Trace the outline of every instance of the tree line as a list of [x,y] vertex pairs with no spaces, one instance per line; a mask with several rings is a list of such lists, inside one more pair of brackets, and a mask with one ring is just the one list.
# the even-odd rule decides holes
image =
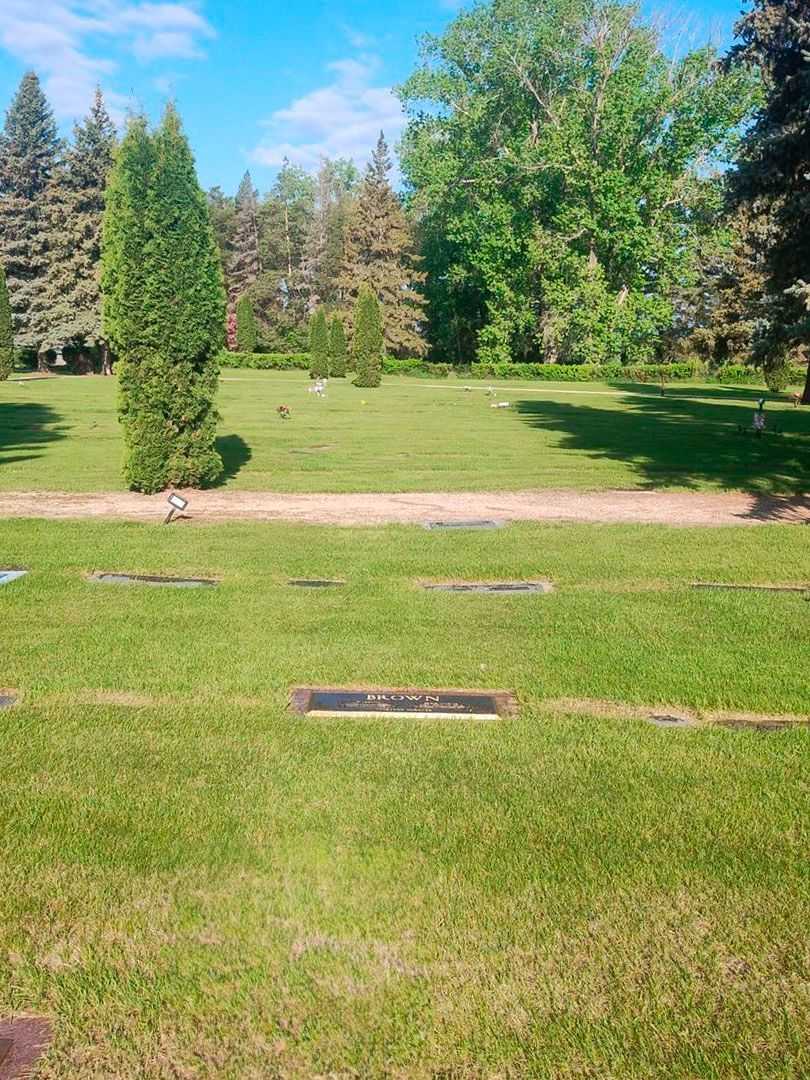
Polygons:
[[[810,260],[805,223],[810,205],[810,12],[804,0],[756,0],[738,24],[736,42],[725,57],[706,45],[673,60],[662,48],[660,33],[634,6],[607,0],[494,0],[459,15],[441,35],[425,39],[418,68],[399,90],[408,121],[401,145],[402,193],[392,189],[390,154],[382,134],[363,176],[349,160],[323,161],[315,176],[285,162],[270,191],[260,198],[248,173],[233,198],[215,187],[204,200],[227,296],[223,333],[231,347],[294,352],[308,349],[313,312],[340,318],[351,343],[361,290],[377,296],[385,351],[394,356],[423,356],[455,363],[509,360],[636,363],[697,354],[712,363],[753,360],[777,386],[789,361],[805,359],[810,337]],[[61,141],[35,74],[24,77],[0,135],[0,261],[6,273],[15,347],[44,357],[51,349],[70,348],[77,357],[111,352],[101,317],[101,222],[116,136],[100,95],[69,143]],[[8,336],[0,325],[0,358]]]

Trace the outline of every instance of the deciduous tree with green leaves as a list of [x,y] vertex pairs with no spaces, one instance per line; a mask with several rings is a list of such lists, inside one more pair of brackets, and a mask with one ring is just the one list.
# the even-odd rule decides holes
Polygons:
[[384,342],[380,306],[375,293],[367,286],[361,286],[354,313],[354,329],[352,345],[352,355],[355,372],[354,386],[376,388],[381,384],[382,361],[384,349]]
[[347,371],[348,353],[347,342],[342,320],[336,314],[332,319],[329,326],[329,376],[342,378],[346,376]]
[[313,314],[310,321],[310,337],[309,341],[310,359],[310,374],[313,379],[329,377],[329,335],[326,316],[324,308],[318,308]]
[[14,338],[10,304],[4,268],[0,261],[0,381],[6,380],[12,372],[14,361]]
[[[453,355],[453,336],[466,343],[475,332],[479,360],[541,359],[571,362],[651,359],[663,330],[672,322],[672,289],[692,275],[703,217],[691,214],[713,167],[730,156],[738,129],[753,101],[752,79],[746,71],[723,71],[708,46],[673,61],[662,52],[656,30],[640,20],[637,7],[608,0],[560,0],[552,5],[531,0],[496,0],[460,14],[443,35],[425,40],[422,65],[405,84],[401,94],[411,118],[403,140],[403,166],[413,213],[420,224],[428,281],[428,310],[442,315],[430,330],[434,346]],[[461,328],[447,315],[461,310],[469,324]]]
[[222,273],[204,194],[198,184],[193,158],[175,108],[169,105],[158,130],[151,134],[143,117],[131,120],[111,173],[107,191],[103,233],[102,283],[104,296],[104,331],[117,356],[120,391],[119,413],[124,429],[125,454],[124,475],[130,488],[153,493],[171,485],[197,487],[214,481],[223,466],[215,447],[217,368],[215,357],[224,342],[225,296]]

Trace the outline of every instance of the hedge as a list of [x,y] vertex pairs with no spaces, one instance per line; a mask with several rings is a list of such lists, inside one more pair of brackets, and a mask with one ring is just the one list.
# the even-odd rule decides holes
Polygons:
[[[431,363],[418,358],[403,358],[384,357],[382,371],[386,374],[438,379],[444,379],[452,375],[465,380],[500,380],[517,379],[568,382],[621,381],[657,383],[663,375],[666,382],[697,380],[744,385],[765,385],[762,371],[745,364],[729,364],[709,372],[700,360],[667,363],[623,366],[616,363],[600,365],[569,365],[513,362],[491,363],[475,363],[468,367],[458,367],[444,363]],[[235,352],[222,352],[218,358],[221,367],[287,370],[310,370],[309,353],[266,353],[246,354]],[[794,364],[789,370],[789,383],[796,385],[803,384],[807,370]]]
[[245,368],[267,370],[288,370],[299,369],[309,371],[310,365],[310,357],[308,353],[246,353],[223,351],[218,356],[219,367],[228,368]]

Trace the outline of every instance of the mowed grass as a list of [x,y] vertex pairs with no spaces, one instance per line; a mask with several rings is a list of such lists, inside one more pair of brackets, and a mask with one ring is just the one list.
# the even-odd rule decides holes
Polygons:
[[[219,447],[226,467],[220,483],[236,489],[301,492],[640,488],[739,489],[765,493],[792,493],[806,490],[810,468],[810,412],[768,395],[768,433],[760,440],[749,433],[757,398],[766,391],[751,388],[671,385],[662,399],[656,387],[637,384],[496,384],[497,400],[510,401],[510,409],[493,409],[484,384],[474,381],[469,392],[457,378],[441,382],[388,377],[377,390],[360,390],[344,380],[333,380],[323,401],[309,393],[306,372],[224,371],[218,400],[221,413]],[[0,489],[85,491],[121,489],[121,435],[116,416],[115,379],[66,377],[0,384]],[[275,413],[279,403],[290,406],[293,418],[282,422]]]
[[[23,703],[0,713],[3,748],[0,793],[0,1014],[31,1011],[54,1018],[56,1039],[41,1074],[47,1080],[106,1078],[590,1078],[632,1080],[798,1078],[810,1074],[809,730],[761,733],[713,728],[662,730],[640,721],[553,713],[543,703],[558,696],[807,715],[810,606],[800,595],[690,591],[690,579],[809,583],[806,531],[790,526],[705,530],[615,526],[519,526],[483,533],[240,525],[202,527],[9,521],[0,523],[1,560],[33,572],[0,590],[1,684],[20,690]],[[356,684],[510,688],[520,699],[519,717],[502,721],[308,720],[289,715],[285,702],[293,684]],[[557,583],[552,595],[490,597],[425,593],[413,587],[418,578],[540,578]],[[82,575],[94,569],[221,576],[214,591],[92,585]],[[287,578],[344,576],[341,590],[296,591]]]

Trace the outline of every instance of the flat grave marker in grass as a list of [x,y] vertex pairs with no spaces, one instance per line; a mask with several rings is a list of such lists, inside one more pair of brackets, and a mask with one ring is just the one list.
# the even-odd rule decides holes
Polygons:
[[515,701],[511,694],[501,691],[474,691],[377,688],[349,689],[316,687],[294,689],[291,699],[292,708],[297,714],[319,717],[384,717],[454,719],[495,719],[515,714]]
[[0,1019],[0,1080],[19,1080],[33,1075],[32,1069],[52,1040],[52,1028],[48,1019],[33,1017],[23,1017],[18,1019]]
[[688,716],[669,713],[661,713],[651,712],[648,717],[649,722],[658,727],[665,728],[685,727],[693,725]]
[[17,703],[18,697],[14,691],[6,689],[0,690],[0,709],[10,708]]
[[91,581],[105,584],[128,585],[142,585],[184,588],[210,588],[218,586],[218,582],[214,579],[194,578],[182,578],[153,575],[148,575],[102,572],[95,572],[88,577]]
[[547,594],[553,591],[553,584],[548,581],[517,581],[495,582],[473,581],[457,582],[420,582],[421,587],[427,591],[441,591],[457,593],[514,594]]
[[289,579],[287,585],[304,588],[322,588],[344,586],[347,582],[343,579]]
[[424,527],[428,530],[486,530],[503,528],[503,522],[489,519],[463,519],[461,520],[432,520],[425,522]]
[[26,575],[29,571],[18,569],[4,569],[0,568],[0,586],[10,583]]
[[714,582],[692,582],[692,588],[697,589],[723,590],[730,591],[751,591],[795,593],[806,594],[810,593],[810,585],[782,585]]

